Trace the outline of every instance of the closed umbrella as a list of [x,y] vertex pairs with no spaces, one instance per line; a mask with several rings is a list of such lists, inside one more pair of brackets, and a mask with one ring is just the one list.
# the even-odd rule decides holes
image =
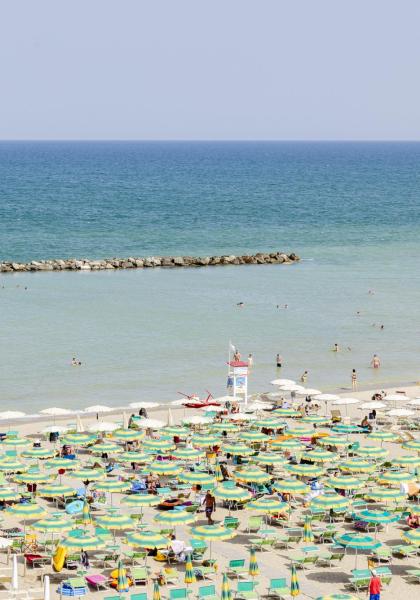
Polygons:
[[51,599],[50,590],[50,577],[47,575],[45,575],[44,578],[44,595],[43,600],[49,600]]
[[259,575],[259,569],[256,557],[256,552],[255,547],[251,546],[250,551],[249,571],[249,575],[253,578]]
[[129,591],[129,586],[126,569],[124,567],[121,558],[118,562],[117,581],[116,591],[121,594],[121,593],[125,593]]
[[299,584],[298,580],[296,568],[294,564],[292,564],[291,569],[291,578],[290,595],[293,597],[299,596],[300,592]]
[[14,592],[16,592],[19,588],[18,566],[17,559],[17,555],[13,553],[12,558],[12,576],[11,587]]
[[303,533],[303,541],[306,542],[312,542],[314,539],[314,537],[311,524],[312,520],[310,515],[306,515],[305,517]]
[[85,528],[90,524],[92,523],[90,508],[89,504],[87,500],[86,495],[83,502],[82,516],[83,524]]
[[191,584],[196,582],[196,578],[194,572],[192,564],[191,554],[189,552],[186,558],[186,564],[184,582],[187,584]]
[[153,589],[153,595],[152,600],[161,600],[161,597],[159,584],[158,579],[156,579],[154,580]]
[[229,579],[226,573],[223,573],[222,583],[221,594],[221,600],[232,600],[232,596]]

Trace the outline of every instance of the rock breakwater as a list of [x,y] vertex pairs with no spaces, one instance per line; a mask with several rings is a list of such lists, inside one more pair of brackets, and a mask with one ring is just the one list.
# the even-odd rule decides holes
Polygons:
[[289,264],[299,261],[299,257],[295,253],[289,254],[278,252],[258,253],[251,255],[231,255],[196,257],[188,256],[172,256],[137,258],[133,257],[125,258],[113,258],[97,260],[81,259],[52,260],[32,261],[27,263],[15,262],[0,262],[0,273],[17,272],[62,271],[66,270],[73,271],[88,271],[101,270],[153,268],[160,267],[165,268],[198,267],[232,265],[263,264]]

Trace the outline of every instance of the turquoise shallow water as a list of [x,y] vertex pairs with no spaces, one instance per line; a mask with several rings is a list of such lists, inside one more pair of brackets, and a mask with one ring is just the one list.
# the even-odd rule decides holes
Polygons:
[[[0,281],[1,331],[0,360],[0,398],[3,406],[19,406],[28,413],[49,405],[81,406],[98,402],[117,405],[140,399],[174,400],[178,391],[224,393],[227,351],[229,338],[245,353],[253,352],[256,364],[250,382],[251,391],[269,388],[268,381],[275,376],[274,357],[278,351],[284,356],[283,376],[295,378],[308,368],[310,385],[326,389],[349,386],[351,368],[358,369],[360,384],[382,384],[419,379],[420,276],[419,271],[420,196],[419,175],[420,144],[9,144],[0,144],[0,258],[20,260],[74,256],[98,257],[119,255],[238,253],[272,249],[295,251],[306,259],[294,266],[255,266],[178,270],[156,270],[84,273],[51,273],[4,275]],[[377,374],[367,367],[374,351],[382,357],[383,367]],[[84,362],[80,369],[68,365],[75,354]],[[337,356],[329,350],[336,341],[344,348]],[[236,307],[237,301],[246,302],[243,310]],[[383,331],[371,324],[385,324]],[[287,303],[287,311],[275,307]]]

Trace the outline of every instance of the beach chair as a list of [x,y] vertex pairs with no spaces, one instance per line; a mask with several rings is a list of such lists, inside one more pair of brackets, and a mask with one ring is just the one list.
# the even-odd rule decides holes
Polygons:
[[286,578],[278,578],[274,579],[271,579],[267,592],[267,596],[273,596],[278,598],[281,600],[286,596],[290,596],[290,589],[287,584]]
[[101,574],[91,574],[85,576],[85,581],[86,579],[87,584],[94,588],[98,591],[101,589],[107,589],[108,587],[108,578],[105,576]]
[[132,565],[136,563],[141,563],[141,562],[145,563],[147,556],[147,552],[143,551],[138,551],[128,550],[124,552],[124,556],[129,560],[130,560]]
[[197,596],[199,600],[219,600],[219,596],[216,593],[215,585],[206,585],[208,586],[203,586],[199,587]]
[[173,583],[178,584],[179,582],[179,575],[178,571],[174,568],[169,566],[165,566],[163,570],[163,575],[166,583]]
[[88,589],[84,578],[80,577],[71,578],[61,583],[57,591],[61,595],[59,596],[79,597],[87,595]]
[[149,580],[149,573],[147,567],[133,567],[130,569],[130,573],[135,585],[142,584],[147,585],[147,584]]
[[226,570],[227,575],[231,577],[235,577],[239,580],[239,577],[243,575],[248,576],[248,570],[245,564],[245,559],[234,559],[229,562],[227,568],[227,572]]
[[224,521],[224,526],[229,529],[236,530],[239,526],[239,520],[237,517],[225,516]]
[[403,544],[401,545],[393,546],[391,549],[393,555],[408,557],[415,556],[417,553],[418,549],[416,546],[412,545]]
[[386,562],[391,563],[392,559],[392,549],[384,546],[382,546],[372,551],[372,558],[376,559],[379,562]]
[[187,600],[190,593],[193,591],[185,587],[182,588],[173,588],[169,590],[169,600]]
[[197,578],[205,579],[207,578],[211,579],[211,577],[217,573],[217,567],[215,562],[214,564],[206,566],[202,565],[194,567],[194,572]]
[[369,586],[371,575],[367,576],[358,575],[353,572],[353,576],[350,579],[348,585],[352,588],[359,592],[364,589],[367,589]]
[[259,600],[259,595],[256,589],[258,582],[248,580],[246,581],[238,581],[236,591],[235,589],[234,596],[236,598],[241,598],[245,600]]
[[416,583],[420,583],[420,569],[408,569],[406,573],[406,578],[409,579],[413,579]]
[[147,600],[147,593],[143,592],[144,593],[135,593],[130,595],[130,600]]
[[247,533],[256,532],[260,529],[263,523],[263,517],[261,516],[253,516],[249,517],[248,522],[246,528]]
[[294,555],[288,556],[292,562],[296,567],[304,569],[308,569],[311,567],[315,566],[319,558],[317,554],[305,554],[301,555]]
[[249,540],[250,544],[250,546],[255,548],[261,551],[264,550],[271,550],[274,545],[276,541],[276,536],[271,536],[273,537],[268,537],[254,538]]

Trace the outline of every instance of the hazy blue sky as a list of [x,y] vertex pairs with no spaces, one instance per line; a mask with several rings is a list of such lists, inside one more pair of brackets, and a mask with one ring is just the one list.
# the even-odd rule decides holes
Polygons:
[[0,0],[0,139],[54,138],[149,139],[420,139],[420,0]]

